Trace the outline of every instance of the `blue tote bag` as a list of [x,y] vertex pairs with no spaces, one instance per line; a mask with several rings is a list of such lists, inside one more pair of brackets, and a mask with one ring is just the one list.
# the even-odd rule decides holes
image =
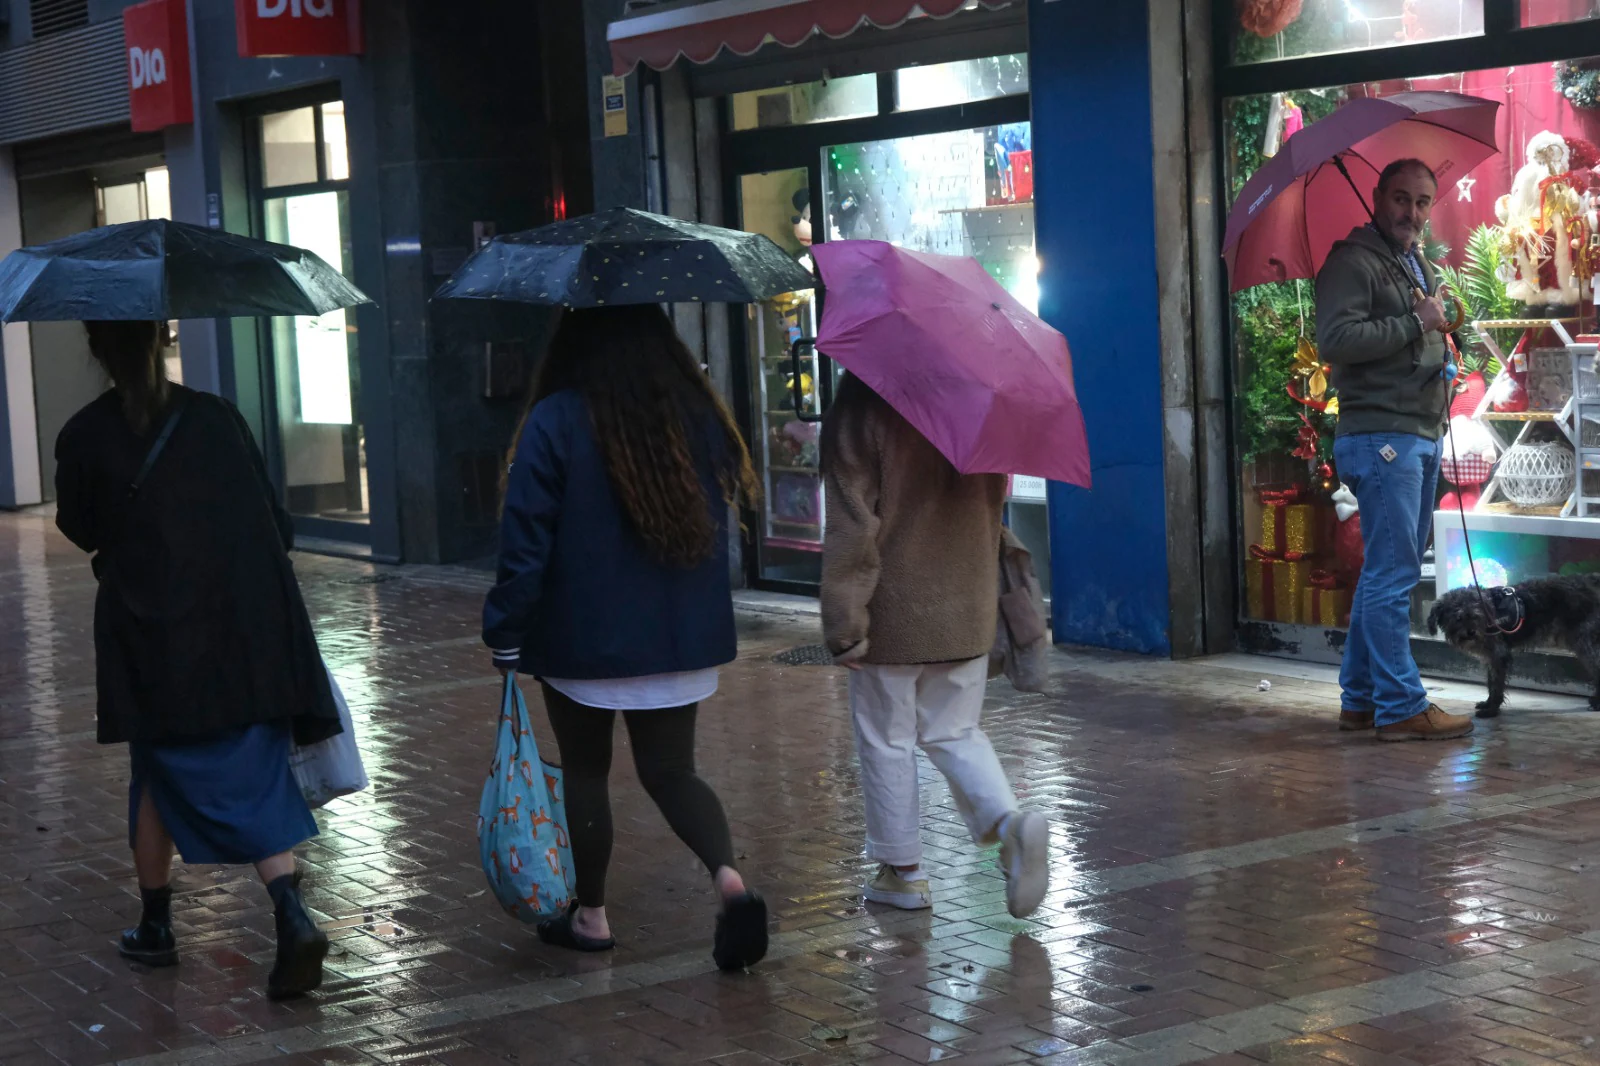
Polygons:
[[521,922],[532,923],[564,914],[574,896],[571,849],[565,821],[561,769],[541,760],[532,731],[527,705],[513,674],[506,675],[494,760],[481,796],[478,824],[481,862],[489,885],[502,907]]

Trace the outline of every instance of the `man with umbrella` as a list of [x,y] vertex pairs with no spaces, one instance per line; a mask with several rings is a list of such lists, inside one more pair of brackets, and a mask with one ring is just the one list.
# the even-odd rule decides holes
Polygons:
[[1243,184],[1230,214],[1222,248],[1234,293],[1264,283],[1316,277],[1317,340],[1339,391],[1340,410],[1334,453],[1339,475],[1359,499],[1366,561],[1353,601],[1342,675],[1341,728],[1353,730],[1376,728],[1380,740],[1450,739],[1471,733],[1471,720],[1446,714],[1429,704],[1409,647],[1409,595],[1420,579],[1420,560],[1429,535],[1451,369],[1441,331],[1448,329],[1434,273],[1417,248],[1442,181],[1451,183],[1497,152],[1497,102],[1448,92],[1407,92],[1352,100],[1296,134]]
[[1410,648],[1409,597],[1420,576],[1420,563],[1431,529],[1449,384],[1445,313],[1433,271],[1418,248],[1439,188],[1433,171],[1419,159],[1401,159],[1383,169],[1374,194],[1372,219],[1333,247],[1315,281],[1321,357],[1331,365],[1341,404],[1334,450],[1336,469],[1359,500],[1366,558],[1354,601],[1341,674],[1341,729],[1377,728],[1378,740],[1441,740],[1468,736],[1474,728],[1470,717],[1447,714],[1429,701]]

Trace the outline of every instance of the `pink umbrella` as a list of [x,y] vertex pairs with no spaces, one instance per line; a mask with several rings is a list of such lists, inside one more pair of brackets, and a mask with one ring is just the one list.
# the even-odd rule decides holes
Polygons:
[[1064,337],[1017,301],[974,259],[908,251],[883,242],[854,240],[814,245],[812,252],[827,290],[817,347],[860,378],[906,418],[963,473],[1029,474],[1089,487],[1090,476],[1085,428],[1073,381],[1069,349]]
[[1368,200],[1383,167],[1401,158],[1419,158],[1433,169],[1442,187],[1448,187],[1498,150],[1495,142],[1497,102],[1450,92],[1405,92],[1379,99],[1354,99],[1291,137],[1245,184],[1230,213],[1223,246],[1234,292],[1262,283],[1315,276],[1334,243],[1371,218]]

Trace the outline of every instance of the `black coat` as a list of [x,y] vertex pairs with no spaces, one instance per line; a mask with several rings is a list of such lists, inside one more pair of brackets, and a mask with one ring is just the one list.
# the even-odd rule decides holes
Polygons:
[[135,500],[128,489],[165,418],[141,437],[130,428],[114,390],[75,413],[56,440],[58,528],[81,548],[92,553],[100,580],[94,620],[100,742],[169,742],[210,737],[239,726],[290,719],[298,744],[310,743],[341,732],[337,710],[288,553],[293,541],[290,519],[277,501],[258,450],[239,411],[222,398],[173,386],[174,402],[185,402],[184,413]]

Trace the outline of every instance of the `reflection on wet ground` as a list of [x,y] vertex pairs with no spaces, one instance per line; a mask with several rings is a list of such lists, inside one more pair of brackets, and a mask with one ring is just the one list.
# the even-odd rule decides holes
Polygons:
[[308,556],[296,561],[324,650],[352,705],[374,787],[321,813],[322,835],[305,850],[310,899],[336,938],[328,986],[305,1003],[270,1005],[262,992],[273,943],[264,893],[245,870],[180,867],[175,909],[185,960],[175,971],[147,972],[119,961],[110,940],[138,909],[125,840],[126,754],[93,744],[92,578],[85,562],[41,516],[0,515],[0,876],[0,1061],[9,1066],[306,1063],[892,1063],[1496,1063],[1600,1063],[1600,881],[1600,718],[1579,712],[1511,712],[1467,743],[1383,745],[1332,728],[1330,690],[1298,681],[1258,694],[1254,677],[1206,667],[1062,655],[1051,695],[1023,697],[996,683],[987,722],[1024,803],[1052,815],[1054,889],[1042,913],[1023,923],[1007,917],[994,856],[969,845],[937,774],[924,786],[936,907],[931,915],[862,907],[861,812],[841,677],[830,667],[776,665],[773,655],[817,639],[807,619],[744,616],[742,654],[701,716],[701,767],[725,797],[746,873],[775,907],[773,956],[748,975],[718,975],[708,958],[714,904],[691,855],[667,833],[620,752],[616,772],[618,843],[608,909],[621,946],[610,958],[549,950],[495,908],[479,869],[473,826],[497,708],[497,688],[474,633],[484,576],[445,568],[384,568]]

